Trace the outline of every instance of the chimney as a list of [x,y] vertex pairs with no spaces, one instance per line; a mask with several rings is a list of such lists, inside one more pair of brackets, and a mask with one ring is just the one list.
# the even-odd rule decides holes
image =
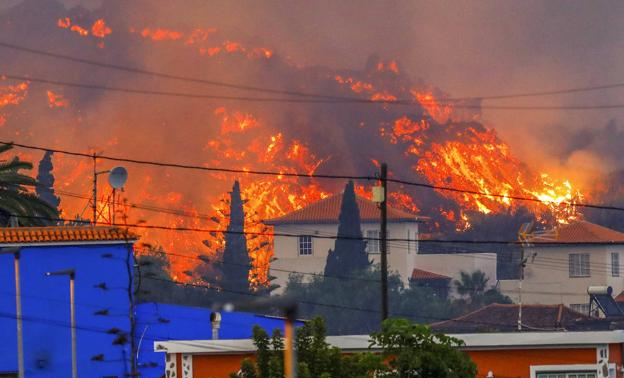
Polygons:
[[221,323],[221,314],[218,312],[212,312],[210,316],[210,318],[212,329],[212,339],[214,340],[218,340],[219,338],[219,331]]

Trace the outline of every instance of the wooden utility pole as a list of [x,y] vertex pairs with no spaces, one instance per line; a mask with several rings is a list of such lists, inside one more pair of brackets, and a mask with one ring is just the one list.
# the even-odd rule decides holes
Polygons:
[[381,271],[381,291],[382,289],[381,298],[382,305],[381,312],[382,316],[381,317],[382,321],[387,319],[389,311],[388,300],[388,273],[387,250],[387,163],[381,163],[381,172],[380,177],[382,188],[382,200],[380,204],[381,222],[380,237]]

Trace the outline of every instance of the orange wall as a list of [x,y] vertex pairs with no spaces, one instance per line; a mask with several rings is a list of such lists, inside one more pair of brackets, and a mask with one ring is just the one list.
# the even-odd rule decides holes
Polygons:
[[[496,378],[530,378],[530,365],[587,364],[596,364],[596,348],[586,348],[580,349],[570,348],[568,349],[530,349],[467,351],[467,353],[477,365],[478,371],[477,378],[484,378],[491,370]],[[247,358],[254,359],[254,354],[242,354],[232,355],[221,354],[217,355],[193,355],[193,372],[194,378],[229,378],[230,373],[238,371],[243,359]],[[609,357],[610,361],[622,366],[621,345],[610,345]],[[618,372],[618,377],[622,376]]]
[[231,372],[236,372],[240,369],[241,363],[245,358],[255,359],[255,355],[251,354],[247,354],[227,355],[224,354],[220,355],[193,355],[193,378],[229,378]]
[[478,367],[478,378],[485,377],[490,370],[494,373],[494,377],[509,378],[530,378],[530,365],[537,365],[580,364],[596,364],[596,348],[587,348],[585,349],[528,349],[506,350],[472,351],[467,352]]

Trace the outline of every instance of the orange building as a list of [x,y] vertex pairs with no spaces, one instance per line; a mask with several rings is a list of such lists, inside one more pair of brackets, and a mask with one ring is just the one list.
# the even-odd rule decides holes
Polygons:
[[[562,331],[489,333],[462,334],[450,335],[465,341],[464,351],[471,357],[478,367],[477,377],[512,378],[622,378],[624,330],[578,332]],[[243,359],[254,357],[255,348],[251,340],[193,340],[155,342],[155,350],[166,353],[168,371],[165,377],[180,378],[228,378],[229,374],[238,370]],[[369,335],[354,335],[352,336],[329,336],[326,341],[347,353],[371,351],[369,347]]]

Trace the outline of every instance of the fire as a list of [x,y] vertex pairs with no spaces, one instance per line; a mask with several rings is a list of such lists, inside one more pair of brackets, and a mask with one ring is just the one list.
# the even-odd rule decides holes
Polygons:
[[426,92],[420,92],[412,88],[411,92],[412,96],[425,108],[431,117],[435,120],[440,123],[444,123],[448,120],[451,115],[453,108],[448,104],[442,105],[434,98],[432,93]]
[[[25,142],[71,148],[73,139],[81,140],[72,147],[83,150],[94,145],[107,154],[156,160],[179,161],[209,167],[243,169],[238,173],[192,173],[182,170],[134,165],[127,167],[131,173],[126,193],[128,203],[118,208],[126,214],[129,223],[167,226],[174,228],[210,230],[214,232],[185,232],[138,228],[143,240],[162,246],[166,251],[187,257],[172,256],[172,274],[180,279],[198,280],[196,255],[207,254],[218,258],[224,242],[223,234],[228,222],[228,191],[235,179],[240,181],[246,216],[245,230],[260,235],[248,235],[248,246],[254,267],[249,279],[255,284],[264,283],[272,251],[272,235],[261,221],[288,213],[333,194],[338,185],[310,177],[289,177],[289,173],[313,174],[318,172],[370,174],[378,169],[382,156],[390,162],[390,176],[438,186],[489,194],[483,195],[438,190],[421,195],[420,189],[393,184],[389,196],[390,206],[433,217],[432,224],[450,224],[451,230],[464,230],[471,227],[471,214],[504,212],[528,205],[540,221],[566,222],[579,215],[572,203],[581,199],[579,190],[570,182],[536,174],[520,162],[494,132],[475,121],[478,112],[462,113],[433,88],[410,83],[395,60],[373,62],[363,71],[308,70],[274,54],[273,50],[231,38],[215,28],[193,28],[178,30],[150,26],[130,29],[129,46],[141,45],[155,50],[155,57],[163,50],[204,61],[207,73],[216,66],[214,78],[226,67],[236,74],[222,80],[245,83],[245,77],[237,71],[252,71],[260,78],[267,72],[279,78],[285,69],[289,89],[307,91],[331,90],[339,95],[377,101],[411,101],[410,107],[369,104],[339,118],[328,118],[306,104],[290,105],[278,111],[273,105],[214,101],[197,107],[201,122],[175,108],[190,109],[180,102],[163,104],[151,97],[148,102],[137,96],[135,107],[116,102],[115,115],[108,114],[107,93],[102,94],[101,102],[80,114],[81,92],[47,92],[46,114],[41,116],[62,131],[50,132],[50,141],[43,142],[37,129],[10,122],[16,133],[23,133]],[[90,213],[83,210],[91,192],[92,161],[54,154],[54,170],[58,191],[80,194],[81,198],[63,197],[61,204],[64,215],[90,218]],[[110,38],[112,30],[102,18],[89,25],[63,17],[57,21],[60,33],[72,32],[85,37],[79,41]],[[29,90],[28,83],[0,86],[0,112],[23,102]],[[113,212],[106,199],[111,195],[105,180],[100,180],[98,212],[101,221]],[[71,107],[78,113],[73,123],[67,118],[70,112],[54,112],[48,109],[69,106],[66,96],[72,99]],[[370,199],[371,189],[360,182],[356,188],[357,194]],[[251,171],[281,172],[279,176],[253,175]],[[532,204],[513,199],[517,196],[535,198],[538,202]],[[98,169],[110,169],[112,162],[97,160]],[[329,134],[330,127],[339,127],[344,134]],[[317,80],[323,89],[312,89]],[[263,64],[267,58],[279,64]],[[121,35],[129,30],[114,30]]]
[[[181,39],[183,37],[183,33],[171,30],[157,28],[157,29],[145,28],[141,30],[140,35],[144,38],[148,38],[152,40],[157,41],[169,40],[173,41]],[[130,30],[133,31],[133,29]]]
[[64,95],[58,94],[50,90],[49,90],[45,93],[47,93],[48,101],[48,105],[50,108],[63,107],[68,107],[69,105],[69,101],[62,96]]
[[187,32],[162,28],[144,28],[139,31],[135,28],[130,28],[130,32],[138,34],[143,38],[156,42],[168,41],[175,42],[181,42],[182,45],[194,47],[199,55],[211,57],[224,53],[229,54],[240,54],[250,58],[262,58],[269,59],[274,55],[273,51],[265,47],[249,47],[238,41],[226,40],[219,42],[217,39],[218,28],[197,28]]
[[[67,29],[77,34],[82,37],[86,37],[90,35],[96,38],[103,39],[112,33],[112,29],[107,25],[104,19],[96,19],[90,27],[86,27],[78,25],[72,22],[71,17],[66,17],[57,20],[57,26],[63,29]],[[97,44],[101,48],[105,47],[102,41]]]
[[[29,84],[25,82],[21,82],[21,83],[13,85],[0,86],[0,110],[5,107],[12,105],[19,105],[26,97],[28,93]],[[4,125],[6,121],[6,116],[0,111],[0,127]],[[0,82],[4,79],[0,75]]]
[[91,27],[91,34],[96,37],[100,38],[104,38],[108,35],[112,33],[112,29],[108,26],[106,24],[104,20],[103,19],[99,19],[95,21]]

